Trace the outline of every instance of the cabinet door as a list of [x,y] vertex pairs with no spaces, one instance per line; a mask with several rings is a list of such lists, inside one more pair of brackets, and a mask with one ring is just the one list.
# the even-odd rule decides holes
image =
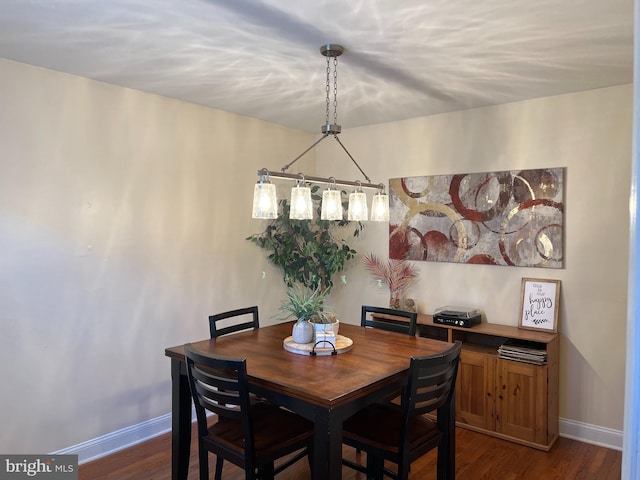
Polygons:
[[496,358],[488,355],[462,349],[458,370],[456,397],[456,421],[489,430],[495,430],[495,368]]
[[498,382],[498,396],[496,404],[496,431],[511,436],[524,440],[541,444],[547,444],[547,367],[506,360],[497,360]]

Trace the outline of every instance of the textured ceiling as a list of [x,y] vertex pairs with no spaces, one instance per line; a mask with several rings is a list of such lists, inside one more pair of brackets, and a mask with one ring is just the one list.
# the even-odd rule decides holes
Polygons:
[[345,128],[621,84],[632,83],[634,0],[349,0],[108,0],[0,0],[0,57],[27,63],[249,116],[316,133],[325,120],[326,61],[318,49],[325,43],[339,43],[346,49],[338,64],[338,123]]

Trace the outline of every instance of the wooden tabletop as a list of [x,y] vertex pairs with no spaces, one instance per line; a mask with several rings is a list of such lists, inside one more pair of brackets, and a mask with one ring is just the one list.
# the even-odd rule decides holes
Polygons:
[[[405,335],[341,323],[339,333],[353,339],[353,348],[348,352],[334,356],[307,356],[289,352],[283,348],[283,340],[291,334],[293,321],[240,333],[193,343],[197,349],[230,358],[246,358],[250,383],[329,408],[334,408],[366,395],[380,386],[403,377],[408,369],[410,357],[441,353],[451,347],[447,342]],[[165,354],[173,359],[184,360],[184,349],[182,345],[165,349]]]

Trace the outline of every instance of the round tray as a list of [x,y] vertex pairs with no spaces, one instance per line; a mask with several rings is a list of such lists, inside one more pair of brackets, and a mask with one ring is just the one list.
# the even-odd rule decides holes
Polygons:
[[[293,337],[289,336],[283,340],[283,348],[292,353],[304,355],[311,355],[313,351],[318,356],[330,355],[334,352],[334,348],[316,347],[314,351],[314,343],[301,344],[293,342]],[[353,347],[353,341],[349,338],[338,334],[336,337],[335,354],[341,354],[347,352]]]

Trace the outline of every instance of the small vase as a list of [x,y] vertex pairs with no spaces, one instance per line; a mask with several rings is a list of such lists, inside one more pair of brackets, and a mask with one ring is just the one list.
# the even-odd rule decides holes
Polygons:
[[390,295],[389,308],[394,309],[400,309],[401,305],[400,296],[400,290],[392,290],[391,292],[390,290]]
[[294,324],[292,333],[292,337],[294,342],[300,344],[304,344],[312,342],[314,335],[314,329],[312,325],[305,319],[298,319],[298,321]]

